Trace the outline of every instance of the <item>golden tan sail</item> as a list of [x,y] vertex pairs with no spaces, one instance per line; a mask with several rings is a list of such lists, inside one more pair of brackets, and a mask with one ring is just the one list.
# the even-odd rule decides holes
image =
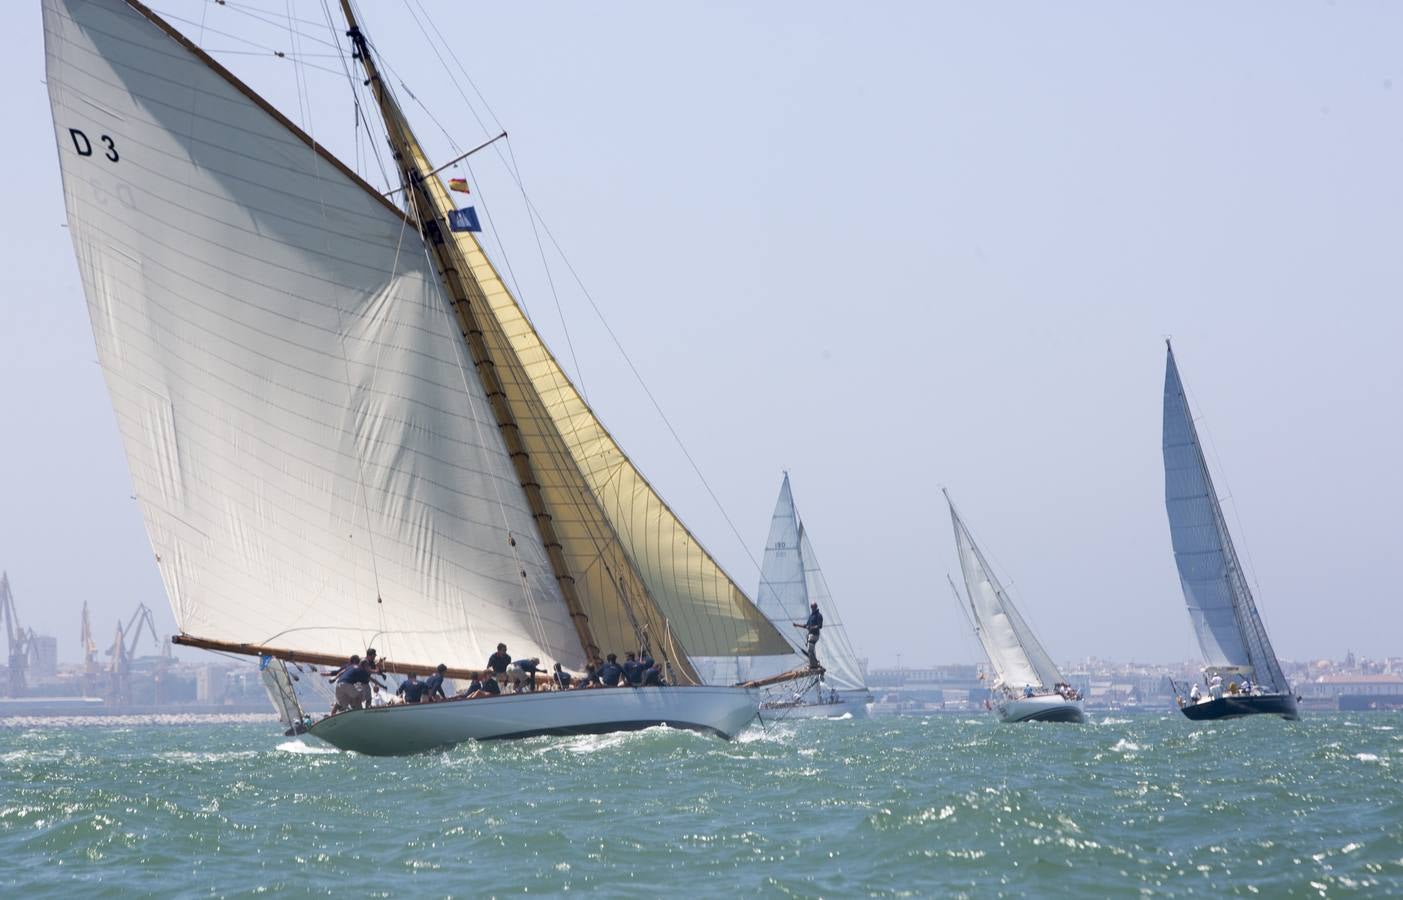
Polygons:
[[[459,318],[471,347],[480,338],[486,353],[473,352],[481,370],[486,357],[500,389],[509,412],[509,445],[518,438],[529,463],[521,467],[528,494],[538,491],[543,510],[538,515],[548,551],[564,556],[557,570],[577,620],[585,646],[620,649],[636,645],[639,639],[667,657],[683,677],[696,680],[688,656],[772,655],[790,652],[790,646],[670,510],[609,435],[555,361],[475,239],[469,234],[449,232],[446,220],[455,205],[440,181],[430,176],[415,193],[433,205],[418,217],[438,224],[438,236],[451,243],[437,250],[453,271],[446,280],[463,286],[471,313]],[[387,109],[405,170],[430,173],[434,168],[391,102]]]

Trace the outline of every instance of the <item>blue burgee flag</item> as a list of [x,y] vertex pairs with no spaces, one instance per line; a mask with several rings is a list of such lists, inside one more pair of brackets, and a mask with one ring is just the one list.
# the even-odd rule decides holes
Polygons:
[[481,232],[481,227],[474,207],[470,206],[450,212],[448,218],[451,231],[456,231]]

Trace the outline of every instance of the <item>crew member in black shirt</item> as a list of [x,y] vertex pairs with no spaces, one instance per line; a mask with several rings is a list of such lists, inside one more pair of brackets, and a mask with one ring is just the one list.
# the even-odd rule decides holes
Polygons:
[[435,672],[422,682],[424,693],[420,699],[431,702],[437,699],[445,699],[446,695],[442,686],[447,668],[445,664],[440,663],[436,668]]
[[426,683],[418,681],[416,674],[410,672],[405,680],[401,682],[396,691],[397,695],[403,697],[405,703],[419,704],[426,689]]
[[811,611],[805,623],[792,623],[795,627],[804,628],[807,633],[805,650],[808,660],[809,668],[814,669],[820,668],[816,653],[816,647],[823,625],[823,615],[818,611],[818,606],[815,601],[811,606]]
[[488,667],[498,676],[504,675],[512,663],[511,657],[507,652],[507,646],[503,643],[498,643],[496,652],[490,656],[487,662]]

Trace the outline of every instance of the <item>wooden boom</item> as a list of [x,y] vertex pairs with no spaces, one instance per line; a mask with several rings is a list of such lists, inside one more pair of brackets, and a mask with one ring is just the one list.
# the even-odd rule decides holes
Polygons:
[[745,688],[758,688],[788,681],[799,680],[811,676],[817,677],[825,673],[826,669],[822,667],[813,668],[805,667],[755,680],[744,682],[737,686]]
[[[171,638],[173,644],[249,656],[266,656],[288,661],[334,666],[340,666],[348,663],[349,657],[344,655],[293,650],[254,644],[218,641],[179,633]],[[436,672],[436,665],[393,662],[386,658],[379,658],[378,663],[379,671],[390,673],[428,675]],[[453,679],[471,679],[479,677],[484,669],[447,668],[444,675]],[[547,677],[541,674],[537,680]]]

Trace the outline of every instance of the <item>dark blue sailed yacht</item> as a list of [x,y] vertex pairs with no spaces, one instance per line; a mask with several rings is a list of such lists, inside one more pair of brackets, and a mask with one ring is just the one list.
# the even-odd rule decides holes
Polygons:
[[1275,655],[1232,542],[1202,450],[1172,350],[1168,347],[1163,414],[1163,448],[1166,504],[1176,563],[1189,613],[1206,663],[1203,671],[1207,690],[1178,696],[1179,707],[1190,720],[1207,720],[1269,713],[1293,720],[1298,717],[1295,697]]

